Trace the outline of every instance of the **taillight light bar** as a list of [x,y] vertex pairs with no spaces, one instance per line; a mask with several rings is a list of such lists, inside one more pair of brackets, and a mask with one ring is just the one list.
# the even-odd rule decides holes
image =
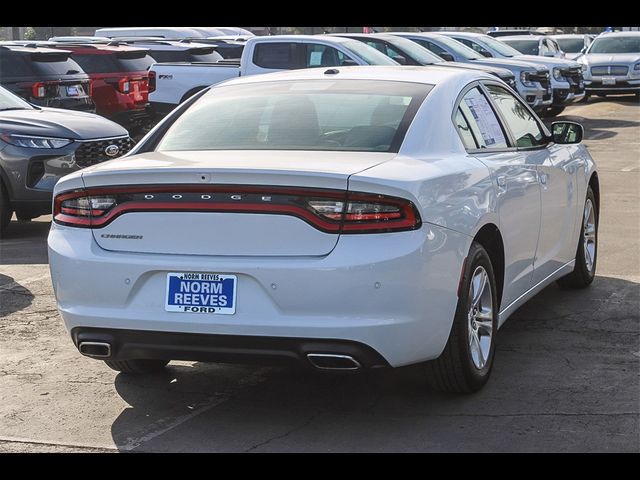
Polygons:
[[32,96],[35,98],[39,98],[37,99],[44,98],[46,95],[46,84],[43,82],[37,82],[32,85]]
[[299,218],[324,233],[379,233],[420,229],[421,223],[420,215],[412,202],[401,198],[371,193],[338,190],[296,187],[218,185],[214,186],[184,185],[179,186],[155,186],[105,187],[77,190],[60,193],[54,198],[53,219],[57,224],[85,228],[102,228],[123,214],[134,212],[222,212],[289,215]]

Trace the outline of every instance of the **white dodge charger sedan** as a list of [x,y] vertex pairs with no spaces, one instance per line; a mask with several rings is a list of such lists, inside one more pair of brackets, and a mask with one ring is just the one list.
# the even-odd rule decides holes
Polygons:
[[595,275],[600,188],[594,162],[581,143],[582,126],[571,122],[555,122],[550,133],[531,109],[502,81],[479,71],[438,67],[324,67],[236,79],[213,87],[189,99],[162,121],[126,156],[65,176],[54,191],[54,220],[47,242],[57,304],[74,343],[83,355],[103,360],[114,370],[139,374],[163,368],[170,360],[229,362],[300,362],[317,369],[350,370],[423,364],[428,384],[445,391],[472,392],[484,386],[492,369],[498,328],[521,305],[554,280],[568,287],[586,287]]

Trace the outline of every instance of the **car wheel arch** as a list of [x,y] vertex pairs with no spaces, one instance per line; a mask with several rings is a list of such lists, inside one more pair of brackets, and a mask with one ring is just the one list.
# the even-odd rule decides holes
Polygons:
[[500,309],[504,289],[505,257],[504,242],[498,226],[494,223],[486,223],[477,231],[472,240],[482,245],[489,255],[493,267],[496,283],[497,291],[498,309]]
[[192,89],[185,93],[183,97],[181,98],[180,103],[182,103],[194,95],[207,87],[206,85],[202,85],[204,86],[200,86],[192,88]]
[[596,211],[599,212],[600,210],[600,187],[598,174],[594,171],[591,175],[589,179],[588,186],[590,186],[594,194],[596,206]]

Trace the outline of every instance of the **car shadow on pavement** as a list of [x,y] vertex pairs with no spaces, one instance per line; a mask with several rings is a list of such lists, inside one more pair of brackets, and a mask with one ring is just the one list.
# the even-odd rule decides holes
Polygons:
[[48,264],[47,241],[48,233],[51,225],[50,221],[20,221],[12,220],[5,235],[0,241],[0,265],[25,264]]
[[[0,318],[5,317],[13,313],[20,311],[33,303],[34,296],[31,291],[14,281],[14,279],[6,275],[0,274]],[[0,329],[2,326],[0,323]]]
[[[621,426],[606,417],[589,420],[589,427],[583,427],[582,413],[599,415],[604,411],[637,411],[637,375],[640,359],[637,344],[640,327],[640,284],[617,278],[598,277],[590,289],[566,291],[553,284],[516,312],[499,332],[493,377],[482,391],[467,396],[427,391],[419,367],[351,374],[324,374],[313,370],[175,362],[163,373],[145,377],[116,375],[115,390],[128,405],[112,423],[111,435],[118,448],[123,451],[239,452],[244,451],[371,451],[570,450],[601,442],[601,436],[620,427],[621,431],[611,442],[624,451],[624,439],[634,427],[632,416]],[[559,433],[578,429],[585,438]],[[495,435],[487,435],[488,428],[496,431]]]

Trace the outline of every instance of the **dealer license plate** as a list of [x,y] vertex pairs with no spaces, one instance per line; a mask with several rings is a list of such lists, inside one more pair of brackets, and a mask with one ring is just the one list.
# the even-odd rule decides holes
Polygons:
[[237,277],[233,275],[227,275],[215,273],[173,272],[167,274],[167,281],[165,311],[174,312],[183,312],[214,314],[234,314],[236,307],[236,291]]
[[603,77],[602,80],[602,84],[605,85],[615,85],[616,83],[616,79],[613,77]]

